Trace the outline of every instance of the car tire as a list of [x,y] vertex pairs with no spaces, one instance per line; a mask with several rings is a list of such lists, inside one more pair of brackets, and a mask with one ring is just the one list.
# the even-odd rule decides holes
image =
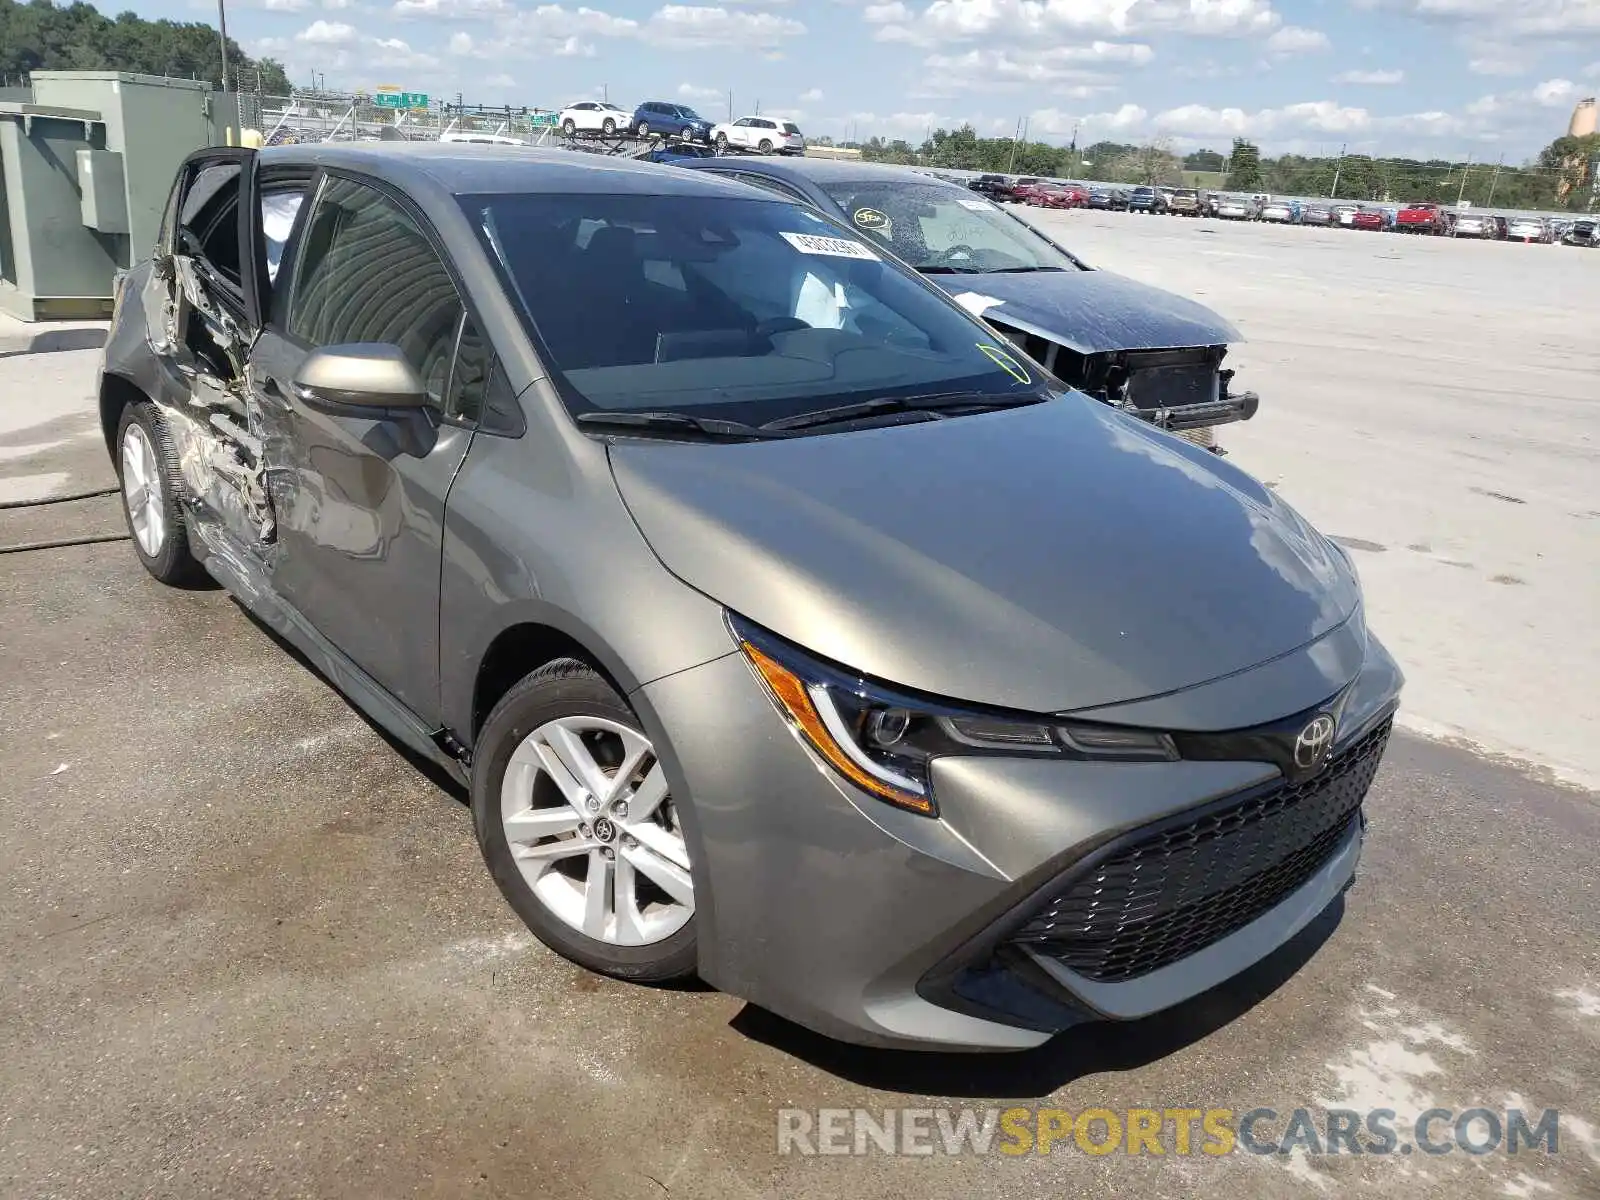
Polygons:
[[565,136],[570,137],[574,136],[576,132],[576,127],[574,119],[568,118],[562,122],[562,132]]
[[616,123],[614,119],[607,117],[602,124],[602,133],[607,136],[613,136],[616,131]]
[[758,145],[758,149],[761,154],[771,154],[773,147],[773,143],[770,139],[762,138]]
[[180,588],[205,581],[205,571],[190,551],[185,515],[179,503],[181,480],[177,460],[164,422],[152,402],[143,401],[125,406],[118,426],[116,465],[124,515],[135,552],[146,570],[159,582]]
[[726,152],[729,142],[726,133],[717,133],[715,140],[716,149],[720,152]]
[[[675,801],[667,794],[640,822],[618,814],[606,837],[598,834],[601,823],[619,811],[612,804],[593,809],[593,834],[572,830],[570,838],[592,848],[553,860],[532,884],[521,862],[543,861],[525,852],[519,861],[508,840],[507,820],[527,822],[528,813],[555,814],[569,822],[575,819],[552,775],[537,766],[512,765],[520,749],[537,764],[541,752],[526,750],[546,730],[599,726],[596,737],[613,738],[626,729],[637,745],[649,746],[639,721],[620,694],[592,667],[574,659],[559,659],[527,675],[503,697],[485,722],[473,753],[471,803],[475,831],[483,857],[503,896],[537,938],[561,956],[598,973],[638,983],[664,983],[692,977],[698,962],[693,905],[684,906],[631,866],[645,846],[626,832],[669,815],[676,822]],[[582,924],[589,922],[589,870],[609,860],[604,887],[613,890],[621,877],[616,866],[628,860],[630,885],[650,891],[657,918],[669,914],[660,937],[635,945],[618,936],[592,936],[572,921],[571,904],[561,904],[569,891],[582,890]],[[525,773],[528,797],[548,802],[505,816],[521,804],[518,778],[507,787],[507,777],[514,768]],[[540,835],[537,848],[559,845],[567,834]],[[672,905],[690,908],[686,920],[673,927]],[[672,852],[688,859],[679,825]],[[568,874],[583,858],[584,883],[576,883]],[[623,927],[612,890],[614,930]],[[627,757],[627,742],[612,747],[613,757]],[[644,773],[645,780],[664,769],[657,760]],[[632,909],[635,925],[650,920]],[[600,765],[605,756],[596,749],[593,761]]]
[[651,135],[651,130],[647,121],[640,121],[635,129],[639,138],[649,138]]

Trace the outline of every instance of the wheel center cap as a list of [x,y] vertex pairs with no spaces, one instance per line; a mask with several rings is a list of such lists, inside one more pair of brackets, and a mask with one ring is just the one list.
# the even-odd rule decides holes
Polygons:
[[616,828],[613,822],[608,818],[602,817],[593,824],[593,832],[595,839],[603,843],[609,843],[613,841],[616,835]]

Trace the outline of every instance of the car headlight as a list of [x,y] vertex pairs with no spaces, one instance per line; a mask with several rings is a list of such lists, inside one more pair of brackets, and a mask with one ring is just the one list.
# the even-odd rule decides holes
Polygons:
[[1162,732],[967,707],[901,691],[817,659],[731,613],[729,622],[744,654],[785,718],[836,771],[873,796],[906,810],[933,817],[937,812],[930,784],[930,763],[939,756],[1037,755],[1084,760],[1172,761],[1180,757],[1171,738]]

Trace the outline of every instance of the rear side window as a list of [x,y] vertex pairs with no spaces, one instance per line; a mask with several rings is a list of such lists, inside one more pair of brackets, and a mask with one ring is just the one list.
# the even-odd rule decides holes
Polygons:
[[363,342],[386,343],[398,346],[421,377],[435,403],[443,404],[463,306],[446,267],[421,229],[394,201],[367,185],[333,178],[320,194],[307,229],[294,276],[287,325],[289,334],[314,347]]
[[201,258],[226,280],[237,286],[240,282],[238,200],[240,166],[234,162],[204,166],[194,175],[180,202],[176,252]]

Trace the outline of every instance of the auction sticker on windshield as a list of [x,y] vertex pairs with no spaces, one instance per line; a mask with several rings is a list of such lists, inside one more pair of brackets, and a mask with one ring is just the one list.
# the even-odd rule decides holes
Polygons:
[[974,211],[987,211],[994,208],[993,204],[980,200],[976,200],[964,198],[957,199],[957,204],[966,209]]
[[800,252],[808,254],[877,261],[879,256],[864,244],[847,239],[780,231],[780,235]]

